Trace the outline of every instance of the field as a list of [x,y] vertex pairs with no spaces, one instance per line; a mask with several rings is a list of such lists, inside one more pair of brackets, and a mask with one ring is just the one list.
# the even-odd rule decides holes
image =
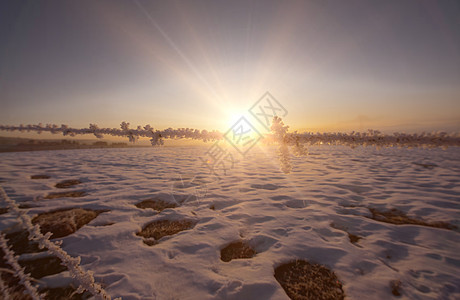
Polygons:
[[[346,299],[387,299],[394,297],[409,299],[460,299],[460,230],[460,150],[456,147],[441,149],[422,149],[327,146],[309,147],[309,156],[292,157],[292,173],[281,173],[275,147],[263,146],[253,148],[245,157],[239,156],[234,166],[218,179],[211,175],[200,159],[209,147],[169,147],[69,150],[11,153],[0,153],[0,184],[11,199],[37,223],[47,227],[62,243],[61,247],[72,257],[81,256],[81,268],[94,272],[94,277],[111,296],[126,299],[290,299],[307,286],[295,281],[316,267],[328,278],[318,277],[312,284],[322,291],[321,283],[334,278],[336,298],[345,295]],[[40,288],[77,287],[68,271],[64,271],[58,265],[38,276]],[[12,239],[20,228],[17,224],[17,216],[3,204],[0,227]],[[19,258],[20,262],[49,258],[48,253],[23,247]],[[297,267],[285,283],[279,274],[288,263],[297,261]],[[79,208],[84,210],[64,211],[71,208]]]

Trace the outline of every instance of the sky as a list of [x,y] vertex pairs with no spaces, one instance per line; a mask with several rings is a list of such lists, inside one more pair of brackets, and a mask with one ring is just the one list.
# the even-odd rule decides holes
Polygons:
[[65,124],[74,127],[87,127],[91,122],[103,127],[118,127],[123,120],[137,126],[149,124],[156,129],[187,127],[225,131],[241,115],[247,116],[247,110],[268,90],[289,112],[284,120],[295,131],[342,131],[376,129],[387,131],[437,131],[460,132],[460,2],[456,0],[430,1],[417,0],[355,1],[142,1],[43,1],[1,0],[0,7],[0,124],[10,125],[46,123]]

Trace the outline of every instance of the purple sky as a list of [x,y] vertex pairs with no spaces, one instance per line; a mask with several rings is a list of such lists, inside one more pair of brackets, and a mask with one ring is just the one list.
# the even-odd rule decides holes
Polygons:
[[244,114],[263,93],[270,91],[289,112],[285,120],[292,128],[302,130],[360,130],[373,129],[414,131],[431,130],[460,131],[460,2],[455,0],[431,1],[412,0],[360,1],[65,1],[0,1],[0,124],[54,123],[80,127],[95,123],[102,127],[117,127],[122,120],[137,125],[151,124],[154,128],[177,127],[192,127],[225,130],[237,116]]

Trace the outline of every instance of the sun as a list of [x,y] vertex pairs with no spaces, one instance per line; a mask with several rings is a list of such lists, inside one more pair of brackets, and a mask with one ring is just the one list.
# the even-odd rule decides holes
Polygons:
[[233,126],[243,117],[247,118],[249,114],[244,108],[239,108],[234,106],[227,105],[227,106],[222,108],[222,111],[220,115],[221,120],[218,120],[219,126],[219,130],[223,132],[225,132],[229,130]]
[[236,124],[242,117],[245,117],[244,111],[242,112],[236,112],[229,115],[227,122],[228,128],[230,128]]

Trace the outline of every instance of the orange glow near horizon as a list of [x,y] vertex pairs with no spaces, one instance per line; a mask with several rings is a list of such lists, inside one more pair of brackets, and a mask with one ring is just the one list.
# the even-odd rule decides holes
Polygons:
[[[26,32],[8,37],[13,49],[0,54],[0,61],[9,61],[4,66],[4,75],[0,80],[0,98],[4,107],[0,113],[1,123],[10,125],[46,123],[65,124],[77,128],[87,127],[91,122],[103,127],[118,128],[122,121],[130,122],[132,127],[149,124],[156,129],[187,127],[225,132],[239,116],[247,115],[247,111],[267,90],[289,110],[284,120],[292,131],[365,131],[370,128],[385,131],[460,131],[460,91],[458,87],[460,42],[454,28],[416,23],[419,19],[434,18],[429,9],[421,11],[414,17],[389,4],[381,4],[378,9],[363,3],[361,10],[369,12],[358,15],[351,5],[341,4],[336,7],[327,7],[309,2],[290,2],[282,4],[270,1],[266,3],[236,4],[227,8],[224,4],[210,3],[206,10],[186,2],[175,5],[140,2],[121,3],[111,2],[60,4],[50,8],[48,25],[40,21],[41,16],[20,20],[29,27],[38,26],[36,30],[50,42],[48,46]],[[425,25],[426,38],[421,40],[409,32],[400,32]],[[446,24],[450,24],[450,12],[440,4],[430,4],[444,14]],[[62,17],[69,21],[60,27],[51,24],[62,24]]]

